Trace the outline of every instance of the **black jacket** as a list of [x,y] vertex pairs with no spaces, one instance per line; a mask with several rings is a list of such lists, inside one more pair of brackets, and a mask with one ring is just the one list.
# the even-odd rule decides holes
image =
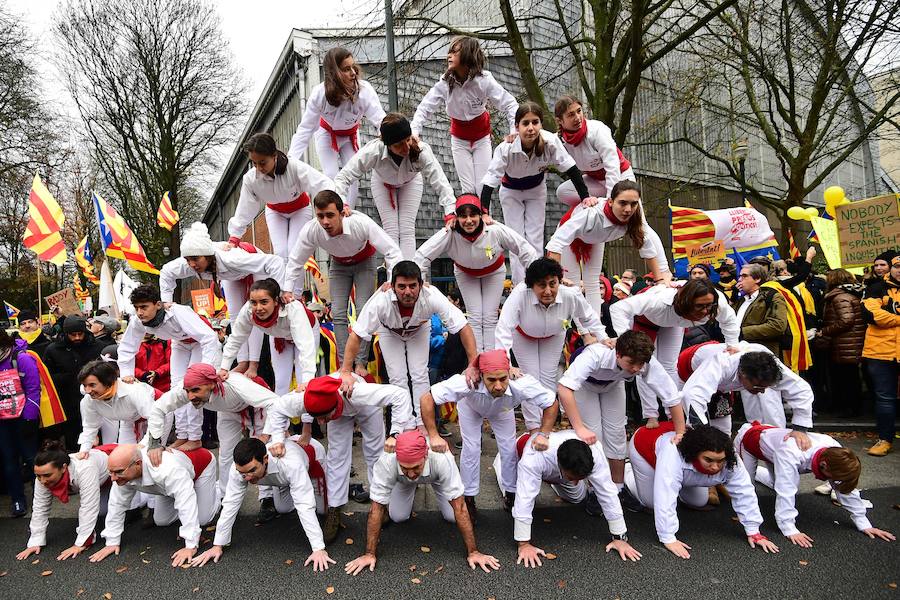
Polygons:
[[77,404],[81,400],[80,385],[77,379],[78,373],[84,365],[93,360],[99,358],[103,345],[97,342],[91,333],[87,333],[83,342],[77,345],[72,344],[64,334],[60,339],[49,344],[45,350],[42,358],[53,380],[61,400],[70,407]]

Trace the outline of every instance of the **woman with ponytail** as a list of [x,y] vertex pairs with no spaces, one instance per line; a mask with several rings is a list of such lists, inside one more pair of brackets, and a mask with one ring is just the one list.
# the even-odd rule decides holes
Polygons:
[[107,466],[108,453],[114,446],[91,449],[84,458],[67,454],[63,445],[55,440],[48,440],[37,454],[34,461],[35,485],[28,547],[16,556],[19,561],[41,552],[42,547],[46,545],[46,534],[53,497],[66,504],[70,501],[70,495],[79,494],[78,520],[75,543],[57,556],[57,561],[76,557],[93,544],[98,517],[105,514],[110,487]]

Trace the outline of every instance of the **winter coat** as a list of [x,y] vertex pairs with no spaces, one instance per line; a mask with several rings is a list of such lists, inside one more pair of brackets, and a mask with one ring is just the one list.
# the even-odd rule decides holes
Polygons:
[[171,383],[170,376],[171,341],[156,338],[151,342],[143,341],[135,357],[134,375],[138,380],[145,381],[144,377],[151,371],[156,373],[152,386],[159,391],[164,393],[170,390]]
[[[789,330],[786,301],[778,291],[771,288],[764,287],[759,289],[759,295],[748,308],[741,323],[741,340],[764,345],[776,356],[780,356],[786,334]],[[742,302],[746,302],[748,298],[744,297],[735,307],[736,313]]]
[[900,361],[900,283],[892,279],[887,275],[881,284],[873,284],[867,287],[863,304],[865,310],[864,317],[868,323],[862,355],[865,358],[892,361]]
[[861,284],[852,283],[838,286],[825,294],[824,301],[824,311],[823,326],[820,331],[822,337],[830,347],[831,361],[840,364],[854,364],[860,361],[862,351],[866,335],[867,325],[863,319],[861,300],[864,288]]
[[16,339],[11,352],[8,356],[0,361],[0,371],[5,371],[13,368],[12,363],[14,357],[26,399],[21,418],[31,421],[37,420],[40,416],[41,383],[37,363],[34,357],[26,353],[28,345],[24,340]]
[[88,332],[80,344],[72,344],[66,335],[62,334],[60,339],[51,343],[45,350],[43,360],[50,374],[60,398],[65,408],[77,410],[78,405],[82,397],[80,386],[77,376],[82,367],[91,361],[99,358],[103,346],[97,343],[92,334]]

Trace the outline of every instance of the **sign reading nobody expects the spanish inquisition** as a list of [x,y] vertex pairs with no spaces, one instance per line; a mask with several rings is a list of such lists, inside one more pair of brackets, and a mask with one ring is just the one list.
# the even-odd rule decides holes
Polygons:
[[842,266],[847,267],[871,265],[875,257],[886,250],[900,247],[900,205],[898,195],[890,194],[835,207]]

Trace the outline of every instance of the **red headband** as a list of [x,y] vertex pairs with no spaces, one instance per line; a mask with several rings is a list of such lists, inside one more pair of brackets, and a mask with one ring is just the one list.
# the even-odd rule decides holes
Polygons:
[[463,206],[474,206],[479,212],[483,213],[484,211],[479,197],[473,194],[463,194],[457,198],[455,206],[455,211],[459,211]]
[[406,464],[414,464],[424,459],[428,453],[428,448],[426,440],[423,434],[416,429],[399,434],[396,438],[396,451],[398,462]]
[[505,350],[499,349],[488,351],[483,352],[478,355],[476,364],[480,372],[510,370],[510,360]]
[[185,374],[183,382],[183,389],[188,389],[209,383],[215,383],[214,390],[218,395],[224,395],[223,381],[218,375],[216,368],[211,365],[204,363],[196,363],[189,366]]

